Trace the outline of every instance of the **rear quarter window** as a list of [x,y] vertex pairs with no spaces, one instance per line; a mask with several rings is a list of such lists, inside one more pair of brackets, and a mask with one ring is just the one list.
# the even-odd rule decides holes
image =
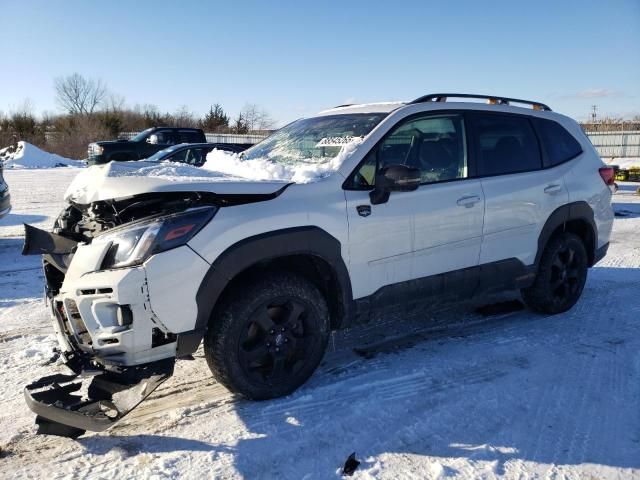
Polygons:
[[199,132],[191,131],[181,131],[178,133],[179,137],[179,143],[198,143],[202,141],[202,136]]
[[532,119],[546,156],[545,161],[545,166],[554,166],[565,162],[574,158],[582,152],[582,148],[578,142],[563,126],[556,122],[551,120],[536,118]]

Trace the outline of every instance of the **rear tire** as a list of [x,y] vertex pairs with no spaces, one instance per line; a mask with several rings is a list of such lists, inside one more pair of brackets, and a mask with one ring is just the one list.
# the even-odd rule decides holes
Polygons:
[[307,381],[322,360],[329,336],[329,312],[325,299],[318,289],[305,278],[296,274],[283,272],[268,274],[243,285],[226,298],[212,319],[205,337],[204,348],[206,360],[216,380],[233,392],[254,400],[269,399],[289,394]]
[[570,233],[562,233],[553,237],[546,246],[541,258],[538,271],[533,285],[522,290],[522,296],[527,306],[533,310],[544,313],[553,314],[564,312],[573,307],[580,297],[586,281],[588,265],[588,258],[583,242],[577,235]]

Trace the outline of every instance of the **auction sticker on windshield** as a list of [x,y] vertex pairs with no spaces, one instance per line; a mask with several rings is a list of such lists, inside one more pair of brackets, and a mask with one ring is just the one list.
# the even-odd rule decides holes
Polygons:
[[339,135],[335,137],[324,137],[316,144],[316,148],[321,147],[336,147],[343,146],[359,140],[363,137],[350,136],[346,136],[340,137]]

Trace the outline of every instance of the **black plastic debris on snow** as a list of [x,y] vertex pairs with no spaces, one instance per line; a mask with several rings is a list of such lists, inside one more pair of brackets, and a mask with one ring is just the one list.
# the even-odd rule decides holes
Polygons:
[[342,472],[342,476],[352,476],[355,471],[360,464],[360,461],[356,460],[354,451],[347,459],[343,467]]

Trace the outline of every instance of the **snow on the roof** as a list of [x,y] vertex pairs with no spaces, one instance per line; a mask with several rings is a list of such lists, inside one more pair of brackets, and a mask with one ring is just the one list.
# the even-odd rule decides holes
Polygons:
[[318,115],[353,113],[386,113],[397,109],[406,104],[408,102],[402,101],[393,101],[391,102],[383,102],[359,104],[347,105],[324,110],[318,113]]
[[19,169],[28,168],[42,168],[65,167],[81,167],[85,166],[84,162],[65,158],[61,156],[47,152],[27,142],[19,141],[15,150],[8,147],[0,149],[0,160],[3,164],[5,168],[15,168]]

